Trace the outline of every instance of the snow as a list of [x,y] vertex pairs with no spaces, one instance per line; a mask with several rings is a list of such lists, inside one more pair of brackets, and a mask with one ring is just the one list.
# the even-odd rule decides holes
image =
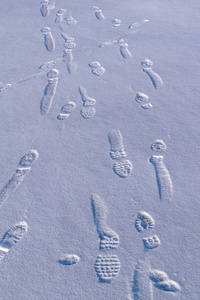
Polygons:
[[[200,25],[198,20],[200,6],[199,1],[143,0],[130,1],[78,0],[71,1],[55,0],[55,9],[50,5],[49,16],[43,17],[40,11],[42,5],[40,1],[2,0],[0,4],[1,25],[0,30],[1,43],[0,58],[1,65],[0,80],[3,88],[0,92],[0,135],[1,141],[0,164],[0,190],[9,194],[0,207],[0,244],[1,270],[0,283],[1,299],[6,300],[58,300],[114,300],[137,299],[172,300],[200,299],[199,212],[199,155],[200,151],[199,134],[199,57],[198,36]],[[126,156],[116,160],[110,156],[111,146],[108,136],[112,130],[120,131]],[[11,248],[1,249],[5,243],[4,233],[18,224],[28,224],[27,231]],[[96,259],[105,255],[118,271],[120,261],[120,270],[110,281],[104,282],[98,277],[104,265],[98,260],[98,275],[95,270]],[[21,158],[32,150],[38,151],[38,158],[23,177],[16,179],[16,172],[26,172],[19,164]],[[99,248],[101,236],[104,237],[107,229],[119,236],[118,248],[103,250]],[[144,212],[155,221],[155,225],[138,233],[135,223],[139,212]],[[94,193],[100,198],[101,235],[92,210],[91,198]],[[112,166],[124,166],[124,161],[129,161],[132,167],[125,176],[118,176]],[[62,112],[62,107],[72,101],[74,108],[67,117],[57,118]],[[163,153],[152,151],[151,146],[157,139],[165,144]],[[153,248],[144,247],[149,238],[158,236],[160,244]],[[41,30],[49,26],[51,35],[45,40],[56,48],[45,46],[44,34]],[[79,263],[63,264],[59,259],[66,256],[75,259]],[[40,110],[42,96],[50,107],[43,114]],[[163,157],[163,162],[156,165],[149,162],[152,156]],[[59,71],[56,78],[47,78],[47,74],[52,68]],[[166,275],[164,281],[150,278],[153,273]],[[141,103],[136,100],[137,92],[147,95]],[[60,17],[55,23],[57,11],[67,9]],[[65,34],[74,39],[65,40],[60,33]],[[58,81],[57,85],[47,87],[49,82]],[[84,97],[80,93],[80,86],[86,90]],[[94,68],[90,66],[91,62],[99,63]],[[140,65],[147,59],[148,67]],[[66,54],[64,63],[62,58],[64,49]],[[143,68],[153,68],[144,73]],[[47,67],[38,68],[48,62]],[[163,192],[168,197],[160,197]]]

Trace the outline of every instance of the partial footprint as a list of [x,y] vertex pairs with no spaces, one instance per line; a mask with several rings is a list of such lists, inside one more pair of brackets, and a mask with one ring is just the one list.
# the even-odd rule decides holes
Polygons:
[[139,260],[136,266],[134,274],[134,284],[133,288],[134,298],[136,300],[153,300],[153,292],[152,283],[149,279],[149,271],[150,265],[143,260]]
[[65,41],[65,42],[69,43],[67,42],[74,42],[74,38],[69,36],[65,33],[62,32],[60,33],[62,37]]
[[48,83],[44,90],[44,95],[41,100],[40,105],[40,110],[41,114],[46,114],[48,113],[50,109],[55,95],[58,82],[58,79],[59,71],[55,69],[52,69],[47,73]]
[[76,25],[77,24],[77,20],[75,20],[72,16],[70,12],[67,17],[66,16],[65,20],[68,26],[69,25]]
[[153,61],[151,61],[151,60],[147,58],[148,59],[146,59],[143,61],[141,63],[142,66],[148,68],[153,66]]
[[113,278],[117,276],[120,270],[120,262],[116,255],[99,255],[97,258],[94,266],[95,270],[100,282],[110,282]]
[[120,130],[111,130],[108,135],[108,137],[110,144],[111,149],[110,150],[110,155],[112,159],[117,160],[121,159],[125,157],[126,157],[126,153],[124,149],[123,140],[122,134],[121,134]]
[[154,249],[160,246],[161,243],[160,240],[157,235],[153,235],[155,236],[146,237],[142,239],[143,241],[144,247],[146,250],[150,249]]
[[69,63],[73,61],[73,58],[72,49],[64,49],[63,54],[63,62]]
[[115,163],[113,167],[113,172],[114,170],[115,174],[123,178],[125,178],[129,176],[132,172],[132,168],[133,169],[131,161],[127,160],[123,160],[125,161],[115,162]]
[[146,110],[152,109],[153,107],[154,106],[150,103],[146,103],[146,104],[141,105],[142,108]]
[[81,116],[86,119],[90,119],[91,118],[95,115],[96,111],[94,107],[89,106],[87,107],[83,107],[80,112]]
[[135,222],[135,226],[139,233],[140,232],[141,232],[145,230],[146,229],[150,229],[154,228],[155,224],[155,222],[153,218],[152,219],[151,215],[146,212],[142,211],[141,210],[138,214]]
[[19,166],[23,168],[23,167],[28,168],[26,167],[31,167],[33,163],[37,160],[38,156],[38,152],[35,150],[31,150],[22,157],[19,162]]
[[93,216],[97,231],[99,235],[100,240],[100,244],[99,248],[102,250],[106,250],[117,249],[119,244],[119,237],[114,230],[111,229],[107,224],[107,208],[104,203],[104,202],[97,194],[93,194],[91,198],[91,202],[93,214]]
[[55,42],[51,32],[51,28],[49,27],[43,27],[41,30],[42,34],[43,32],[44,38],[44,44],[47,50],[47,51],[52,52],[55,50]]
[[73,101],[69,101],[61,108],[61,112],[64,113],[70,113],[76,109],[76,105]]
[[50,2],[46,0],[41,2],[42,6],[41,6],[40,10],[42,17],[48,17],[50,13],[49,3]]
[[92,61],[94,62],[90,62],[89,65],[92,69],[92,72],[94,75],[101,76],[105,73],[105,67],[104,69],[98,61]]
[[149,99],[148,95],[147,95],[143,93],[139,92],[137,93],[136,94],[135,101],[139,103],[148,101]]
[[94,107],[93,106],[95,105],[96,101],[95,99],[88,96],[87,91],[84,87],[80,86],[79,87],[79,91],[82,98],[83,104],[84,107],[81,109],[80,113],[83,118],[87,119],[91,118],[95,115],[96,111]]
[[88,96],[87,91],[84,87],[80,86],[79,87],[79,91],[82,98],[83,104],[83,106],[94,106],[96,102],[96,100],[95,99]]
[[67,69],[69,74],[73,74],[77,71],[78,65],[76,62],[72,61],[71,62],[67,62]]
[[15,191],[19,185],[23,180],[26,175],[30,172],[32,164],[37,160],[38,156],[38,152],[36,150],[32,150],[26,154],[21,158],[19,162],[19,166],[16,171],[12,177],[5,185],[1,190],[0,193],[0,207],[4,203],[11,193]]
[[157,139],[159,140],[156,140],[152,143],[150,148],[151,148],[152,151],[162,153],[160,152],[165,152],[167,148],[166,144],[165,143],[162,139]]
[[119,27],[121,24],[121,20],[117,19],[114,19],[112,22],[113,27]]
[[70,114],[68,114],[60,113],[57,117],[58,120],[64,120],[68,118]]
[[97,61],[93,61],[89,63],[89,66],[92,68],[96,68],[101,67],[101,64]]
[[153,165],[155,170],[158,188],[159,192],[159,196],[161,200],[165,201],[165,200],[169,201],[172,199],[173,195],[173,185],[170,174],[163,161],[163,156],[160,156],[152,155],[150,159],[150,161]]
[[97,67],[99,68],[92,69],[92,73],[95,75],[100,76],[104,75],[105,71],[105,68],[101,67]]
[[56,15],[55,22],[56,24],[61,25],[61,24],[63,21],[63,15],[65,14],[66,10],[67,9],[59,9]]
[[70,116],[71,112],[75,110],[76,106],[76,105],[73,101],[69,101],[68,103],[64,105],[61,109],[61,112],[57,117],[58,120],[62,120],[66,119]]
[[63,264],[64,265],[73,265],[79,262],[80,261],[80,257],[78,255],[74,254],[66,254],[64,255],[60,258],[59,263]]
[[4,235],[1,241],[0,242],[0,260],[2,260],[5,256],[16,243],[27,233],[28,226],[26,222],[19,222],[9,229]]

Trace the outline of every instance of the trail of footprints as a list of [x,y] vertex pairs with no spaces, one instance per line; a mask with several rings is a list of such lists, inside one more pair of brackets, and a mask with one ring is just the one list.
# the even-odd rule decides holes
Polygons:
[[[153,296],[152,281],[155,287],[161,290],[169,292],[177,292],[181,290],[180,285],[175,281],[170,279],[167,274],[163,271],[157,270],[152,269],[150,263],[144,259],[145,260],[139,260],[136,266],[134,274],[134,283],[133,287],[134,299],[138,299],[141,300],[146,299],[153,300]],[[147,230],[152,230],[155,226],[155,222],[153,217],[148,213],[144,211],[140,211],[137,215],[135,222],[135,227],[139,233],[143,232]],[[150,251],[160,246],[160,241],[157,235],[153,235],[153,236],[142,238],[145,250]]]
[[[91,203],[94,221],[100,239],[99,248],[102,252],[96,259],[94,268],[100,282],[109,282],[119,274],[120,268],[120,262],[114,251],[118,250],[119,242],[119,237],[115,231],[108,226],[107,221],[107,209],[102,199],[97,194],[93,194],[91,198]],[[173,280],[163,271],[152,269],[150,263],[144,260],[139,260],[135,268],[133,289],[134,299],[153,299],[153,286],[167,292],[176,292],[181,290],[180,284]],[[64,48],[62,57],[55,60],[49,61],[40,66],[39,69],[52,67],[59,62],[64,62],[69,74],[76,73],[78,63],[74,62],[73,51],[76,46],[75,39],[69,36],[64,32],[66,28],[65,25],[76,25],[77,21],[72,16],[66,9],[59,9],[56,14],[55,18],[55,22],[59,27],[61,36],[64,40]],[[115,161],[113,167],[114,173],[120,177],[125,178],[132,174],[132,164],[130,160],[126,159],[127,155],[124,149],[123,140],[120,130],[111,130],[108,134],[110,146],[110,157]],[[32,165],[38,158],[38,152],[35,150],[31,150],[20,159],[18,168],[11,178],[0,191],[0,205],[1,207],[10,194],[15,191],[26,175],[30,172]],[[173,195],[173,186],[170,174],[163,161],[163,155],[152,155],[149,161],[153,165],[155,172],[160,200],[171,200]],[[0,259],[1,261],[10,250],[27,232],[28,226],[26,222],[19,222],[9,229],[4,235],[0,243]],[[40,111],[43,115],[48,113],[51,107],[53,99],[55,95],[58,82],[59,71],[56,69],[51,69],[47,74],[48,82],[44,90],[44,94],[40,103]],[[96,112],[95,107],[96,100],[88,95],[87,91],[83,86],[79,86],[79,90],[83,105],[80,113],[83,118],[88,119],[92,118]],[[155,225],[154,218],[148,213],[144,211],[140,211],[137,215],[135,222],[135,227],[138,232],[142,234],[154,229]],[[99,46],[101,48],[115,44],[119,46],[119,50],[122,57],[125,60],[133,57],[128,48],[128,44],[123,39],[129,35],[138,31],[130,31],[129,33],[117,38],[104,43]],[[155,89],[157,89],[163,86],[162,78],[156,72],[152,70],[153,62],[146,58],[141,64],[144,72],[148,75]],[[144,251],[150,252],[159,247],[161,243],[159,237],[155,234],[142,237]],[[41,31],[44,37],[44,44],[47,51],[52,53],[55,49],[55,42],[50,27],[43,27]],[[60,114],[58,114],[57,119],[62,120],[67,119],[76,108],[76,104],[72,101],[68,101],[65,105],[62,106]],[[55,9],[55,3],[48,0],[43,0],[41,4],[40,12],[42,17],[46,18],[50,15],[50,11]],[[72,265],[76,264],[80,261],[80,257],[76,254],[65,254],[59,259],[59,263],[65,265]],[[142,109],[149,109],[153,107],[149,101],[149,97],[142,92],[137,92],[135,99],[137,103],[141,103]],[[101,66],[98,61],[93,61],[89,63],[94,75],[101,76],[105,73],[105,68]],[[161,140],[156,140],[151,145],[151,150],[156,153],[163,153],[166,149],[166,144]],[[97,20],[101,21],[105,20],[104,14],[100,8],[96,6],[91,7]],[[43,75],[45,73],[36,73],[19,80],[14,83],[22,83],[35,77]],[[129,29],[136,28],[150,21],[148,19],[130,24]],[[121,25],[121,20],[115,18],[112,22],[112,25],[115,29]],[[12,86],[12,84],[0,83],[0,91],[4,90]],[[67,17],[63,17],[67,12]]]

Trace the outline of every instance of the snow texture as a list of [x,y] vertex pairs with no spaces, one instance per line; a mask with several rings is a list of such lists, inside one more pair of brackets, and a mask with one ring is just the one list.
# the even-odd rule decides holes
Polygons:
[[[199,38],[200,24],[199,20],[200,0],[187,1],[157,0],[114,1],[96,0],[51,0],[9,0],[1,0],[0,7],[1,64],[0,81],[0,126],[1,130],[0,175],[0,217],[1,255],[0,298],[4,300],[121,300],[125,299],[182,300],[199,300],[200,290],[199,280],[200,276],[199,189],[200,118],[199,111]],[[94,194],[105,200],[107,214],[95,219],[91,207],[91,198]],[[109,240],[105,239],[105,247],[100,247],[101,234],[109,228],[117,234],[112,248],[107,246]],[[12,248],[3,246],[5,234],[12,231]],[[18,235],[18,224],[26,224],[23,237]],[[113,132],[112,139],[107,138]]]

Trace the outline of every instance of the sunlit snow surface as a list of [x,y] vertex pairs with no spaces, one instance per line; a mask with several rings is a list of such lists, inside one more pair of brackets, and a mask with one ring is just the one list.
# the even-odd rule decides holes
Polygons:
[[63,0],[48,1],[2,0],[0,4],[0,35],[1,39],[0,58],[1,65],[0,78],[0,138],[1,142],[0,163],[0,260],[0,299],[7,300],[123,300],[129,299],[153,300],[198,300],[200,293],[199,280],[200,276],[199,193],[200,148],[199,137],[199,65],[199,1],[145,0],[128,1],[80,0],[69,1]]

